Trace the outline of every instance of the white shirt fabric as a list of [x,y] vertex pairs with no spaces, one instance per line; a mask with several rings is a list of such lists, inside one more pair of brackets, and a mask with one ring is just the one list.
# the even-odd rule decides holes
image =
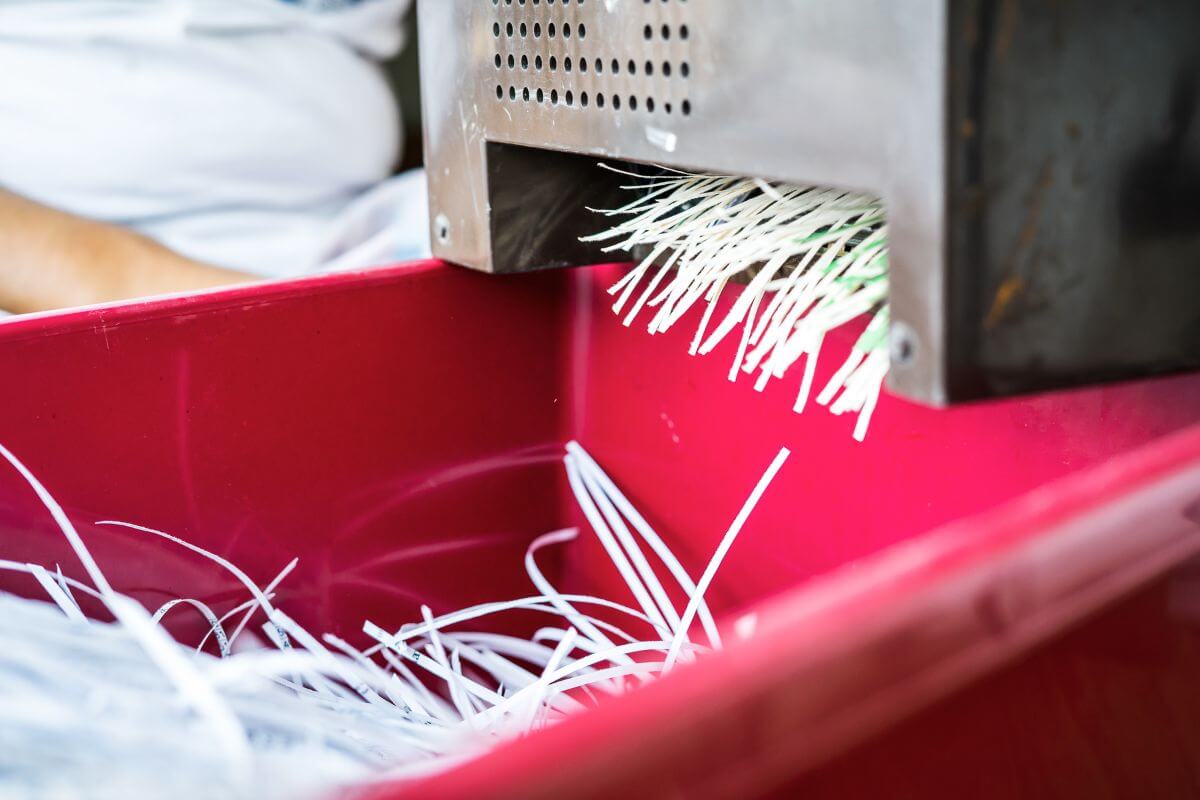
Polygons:
[[0,0],[0,185],[19,194],[75,214],[137,229],[192,258],[265,276],[291,276],[329,267],[357,267],[417,255],[428,246],[423,175],[391,177],[401,144],[398,108],[377,63],[402,47],[400,21],[409,0]]

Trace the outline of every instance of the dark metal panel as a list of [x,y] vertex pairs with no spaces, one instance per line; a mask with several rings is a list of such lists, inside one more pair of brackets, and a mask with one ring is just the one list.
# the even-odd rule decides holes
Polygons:
[[955,399],[1008,394],[1200,366],[1200,120],[1195,118],[1200,95],[1200,4],[1192,0],[1101,1],[971,0],[954,4],[951,25],[951,75],[948,314],[949,398]]

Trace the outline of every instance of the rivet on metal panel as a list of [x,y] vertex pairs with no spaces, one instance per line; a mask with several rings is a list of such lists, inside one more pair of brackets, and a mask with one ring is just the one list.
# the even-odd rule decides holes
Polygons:
[[916,360],[918,349],[918,341],[917,336],[913,328],[904,322],[897,320],[893,320],[890,327],[889,340],[890,356],[892,367],[902,367],[911,366]]
[[451,240],[451,229],[450,222],[445,214],[439,214],[435,220],[435,234],[438,242],[442,244],[448,244]]

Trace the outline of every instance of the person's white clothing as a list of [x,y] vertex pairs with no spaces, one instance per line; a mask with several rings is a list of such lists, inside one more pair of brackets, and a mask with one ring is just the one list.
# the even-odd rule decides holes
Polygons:
[[411,0],[0,0],[0,141],[0,187],[75,214],[137,229],[192,258],[261,275],[286,277],[330,266],[355,267],[415,254],[413,243],[427,241],[422,176],[391,178],[401,145],[398,108],[378,64],[401,47],[400,18]]

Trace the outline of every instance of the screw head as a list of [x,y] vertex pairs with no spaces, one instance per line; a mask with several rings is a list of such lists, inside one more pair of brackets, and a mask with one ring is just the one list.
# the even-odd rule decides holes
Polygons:
[[449,243],[451,238],[451,228],[449,218],[444,214],[440,214],[435,218],[434,228],[435,236],[438,242],[444,245]]
[[901,321],[893,320],[890,325],[889,338],[889,353],[892,366],[903,367],[911,365],[916,360],[918,349],[918,340],[915,332],[911,326]]

